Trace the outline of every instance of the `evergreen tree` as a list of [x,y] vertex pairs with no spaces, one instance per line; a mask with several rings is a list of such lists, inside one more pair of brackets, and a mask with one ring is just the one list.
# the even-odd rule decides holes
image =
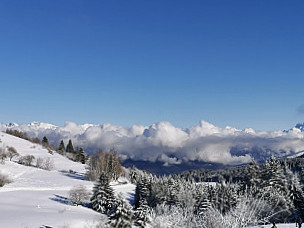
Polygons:
[[253,160],[250,164],[248,168],[248,173],[245,178],[245,186],[246,184],[248,188],[258,188],[261,183],[259,167],[259,165]]
[[144,227],[149,227],[152,222],[152,216],[151,218],[152,209],[148,206],[147,201],[143,199],[139,203],[139,205],[135,211],[134,215],[135,221],[135,225],[139,227],[146,228]]
[[86,157],[85,156],[84,150],[80,147],[81,148],[77,148],[76,151],[76,161],[78,162],[82,162],[80,163],[85,164]]
[[296,174],[293,179],[293,184],[292,188],[293,194],[293,200],[295,208],[295,211],[296,217],[301,217],[303,220],[304,216],[304,193],[300,184],[300,181],[298,175]]
[[66,152],[70,153],[74,153],[74,149],[71,139],[70,139],[66,148]]
[[63,140],[61,140],[61,141],[58,148],[57,152],[61,154],[64,154],[65,150],[65,146]]
[[49,144],[48,140],[46,136],[44,136],[42,140],[42,144],[44,147],[48,147],[49,145]]
[[91,204],[93,209],[98,212],[109,215],[114,212],[114,211],[116,207],[116,201],[113,190],[110,186],[110,182],[109,178],[105,173],[101,173],[99,180],[95,186],[94,187],[93,191],[93,195],[91,198]]
[[132,209],[129,203],[120,195],[119,196],[116,208],[114,213],[112,213],[109,217],[109,223],[110,227],[117,228],[132,228],[133,222],[133,214]]
[[144,178],[137,182],[135,191],[134,208],[136,209],[140,206],[140,202],[146,201],[147,204],[149,200],[148,198],[150,194],[150,184],[148,180],[149,179]]
[[274,214],[277,214],[271,219],[275,220],[282,221],[286,222],[291,220],[294,208],[294,204],[292,198],[291,186],[286,179],[287,177],[286,175],[290,176],[291,175],[287,167],[284,167],[285,164],[281,165],[280,161],[272,157],[265,163],[262,173],[262,182],[260,190],[258,197],[266,200],[269,204]]
[[175,180],[171,177],[170,177],[168,181],[167,196],[167,200],[166,200],[168,205],[171,206],[176,205],[178,201],[177,195],[179,191],[178,190],[177,184]]

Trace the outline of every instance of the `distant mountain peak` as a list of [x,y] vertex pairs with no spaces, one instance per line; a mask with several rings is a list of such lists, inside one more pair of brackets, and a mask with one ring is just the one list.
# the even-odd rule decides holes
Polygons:
[[34,121],[29,124],[27,125],[29,126],[38,128],[47,129],[56,129],[57,127],[57,126],[47,123]]
[[300,132],[304,132],[304,122],[302,123],[295,124],[297,125],[294,127],[300,130],[302,131]]
[[18,124],[14,122],[10,122],[10,123],[4,125],[8,128],[10,128],[20,126]]

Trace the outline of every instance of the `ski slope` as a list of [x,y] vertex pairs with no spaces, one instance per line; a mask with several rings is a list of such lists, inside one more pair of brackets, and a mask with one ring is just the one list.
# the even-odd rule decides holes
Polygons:
[[[51,154],[41,146],[19,138],[0,132],[0,148],[11,146],[15,148],[21,156],[30,155],[43,159],[50,158],[54,165],[53,170],[49,171],[33,167],[21,165],[13,161],[6,160],[4,164],[0,164],[0,173],[7,175],[13,182],[0,188],[0,227],[11,228],[52,227],[66,227],[77,228],[90,227],[105,218],[102,215],[89,208],[82,206],[74,206],[69,203],[68,196],[69,190],[73,187],[79,185],[84,185],[90,193],[95,183],[84,180],[85,169],[85,165],[74,162],[56,153]],[[133,200],[135,186],[129,183],[123,184],[113,183],[113,187],[117,195],[120,191],[129,201]]]

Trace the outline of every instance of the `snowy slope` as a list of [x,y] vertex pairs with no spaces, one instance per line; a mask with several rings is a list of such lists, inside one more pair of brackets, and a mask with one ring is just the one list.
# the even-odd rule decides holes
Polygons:
[[[69,191],[72,187],[80,184],[86,186],[90,193],[94,184],[93,182],[83,180],[85,171],[85,165],[74,162],[56,153],[51,154],[39,145],[15,137],[4,133],[0,133],[0,148],[4,148],[7,146],[13,146],[21,156],[28,155],[34,155],[36,159],[39,157],[44,159],[49,158],[54,162],[54,169],[50,171],[21,165],[14,162],[6,161],[5,164],[0,164],[0,172],[7,175],[13,182],[0,188],[0,227],[38,227],[42,226],[59,227],[66,225],[70,227],[84,227],[97,222],[103,217],[100,214],[86,207],[69,205],[67,197]],[[131,184],[112,186],[118,192],[122,192],[131,201],[135,186]],[[71,169],[76,173],[68,173]]]

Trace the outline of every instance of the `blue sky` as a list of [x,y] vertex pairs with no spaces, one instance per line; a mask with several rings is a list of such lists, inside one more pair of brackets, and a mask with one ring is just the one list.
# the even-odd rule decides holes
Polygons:
[[148,125],[160,121],[168,121],[176,126],[185,128],[197,124],[202,119],[221,127],[228,125],[239,128],[252,127],[259,130],[270,130],[290,128],[298,122],[304,120],[304,112],[297,111],[304,103],[304,13],[304,2],[299,0],[293,1],[280,1],[276,0],[262,1],[180,1],[176,0],[134,1],[117,0],[113,1],[58,0],[50,1],[28,1],[0,0],[0,84],[1,88],[0,105],[0,121],[24,123],[35,121],[42,121],[62,125],[67,121],[79,123],[101,123],[108,122],[125,126],[136,124]]

